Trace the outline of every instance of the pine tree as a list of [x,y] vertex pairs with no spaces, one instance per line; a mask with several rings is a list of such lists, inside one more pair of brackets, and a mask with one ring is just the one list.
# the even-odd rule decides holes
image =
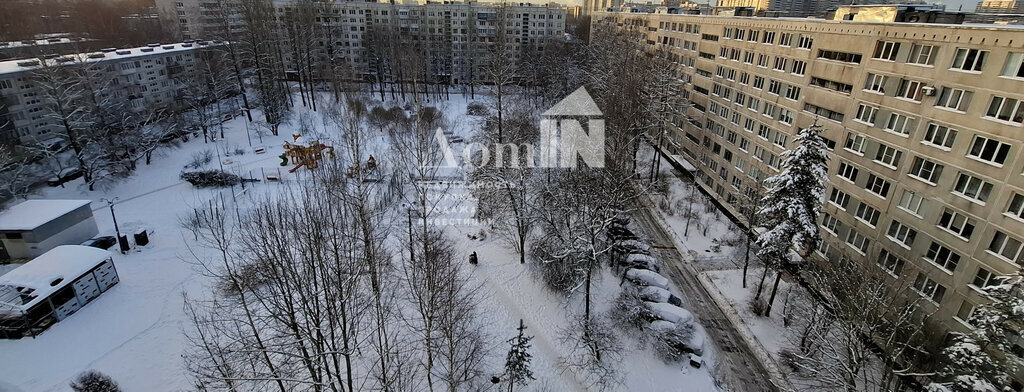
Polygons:
[[788,260],[788,253],[791,246],[804,257],[817,247],[821,240],[817,222],[824,198],[825,185],[827,181],[827,165],[826,146],[820,134],[822,128],[816,124],[808,128],[800,130],[795,140],[798,145],[797,149],[783,152],[783,168],[780,174],[765,179],[766,192],[760,211],[762,222],[768,229],[757,238],[759,248],[758,255],[766,264],[773,264],[778,271],[764,315],[769,316],[777,291],[781,275],[781,268]]
[[1002,283],[983,289],[993,302],[976,308],[968,321],[974,328],[967,334],[956,333],[950,346],[942,351],[948,362],[939,375],[943,381],[934,383],[928,386],[930,392],[994,392],[1008,390],[1012,381],[1007,375],[1016,371],[1020,358],[1011,352],[1014,343],[1010,341],[1010,336],[1016,336],[1016,324],[1024,315],[1024,275],[1020,271],[1014,275],[1003,279]]
[[523,386],[527,385],[530,380],[534,380],[533,374],[530,368],[531,355],[529,352],[530,346],[530,341],[533,337],[524,334],[525,326],[521,318],[517,336],[508,340],[511,346],[507,356],[505,367],[505,372],[509,385],[509,392],[512,392],[513,386],[517,384]]

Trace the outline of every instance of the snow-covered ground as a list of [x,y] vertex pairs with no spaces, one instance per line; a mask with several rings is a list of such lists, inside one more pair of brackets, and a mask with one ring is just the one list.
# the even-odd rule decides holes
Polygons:
[[[244,115],[226,123],[225,140],[204,144],[201,137],[178,146],[160,150],[152,165],[143,165],[129,178],[106,189],[88,192],[80,179],[59,188],[47,188],[32,197],[90,199],[101,234],[114,234],[114,224],[104,199],[118,198],[114,209],[122,234],[145,228],[152,231],[150,244],[113,257],[122,282],[73,315],[34,338],[0,341],[0,391],[66,391],[69,380],[84,370],[94,369],[110,375],[127,391],[188,390],[191,382],[182,365],[181,354],[186,343],[181,331],[191,326],[183,310],[183,295],[199,299],[210,295],[209,282],[191,262],[194,252],[205,251],[195,246],[191,234],[180,229],[179,218],[215,198],[244,207],[252,195],[284,189],[280,184],[266,181],[231,190],[200,190],[179,179],[180,170],[198,154],[210,149],[215,155],[212,167],[221,166],[244,177],[263,178],[268,174],[280,175],[285,183],[305,174],[304,169],[290,176],[280,164],[281,143],[290,139],[298,120],[282,128],[279,136],[251,136],[251,148]],[[491,345],[488,361],[490,374],[500,373],[507,347],[505,340],[513,336],[519,319],[524,320],[533,339],[535,380],[529,390],[586,390],[587,380],[560,365],[568,350],[558,337],[569,322],[568,315],[582,308],[580,298],[565,299],[554,295],[533,278],[511,249],[493,237],[480,241],[466,237],[481,228],[472,226],[452,226],[447,228],[466,253],[477,251],[481,262],[472,271],[472,279],[482,287],[481,312],[491,319],[484,321]],[[666,364],[655,357],[653,352],[625,338],[622,363],[623,379],[622,390],[669,391],[681,390],[716,391],[710,372],[713,362],[699,370],[683,364]],[[456,134],[469,135],[475,123],[464,115],[469,99],[456,95],[438,105],[455,120]],[[618,292],[618,280],[606,273],[597,281],[596,310],[606,310]],[[331,134],[330,127],[314,122],[323,134]],[[226,156],[237,148],[247,151],[242,155]],[[259,146],[268,149],[263,155],[253,153]]]

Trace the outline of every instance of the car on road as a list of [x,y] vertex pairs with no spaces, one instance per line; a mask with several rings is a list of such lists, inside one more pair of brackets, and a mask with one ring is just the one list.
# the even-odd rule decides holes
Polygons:
[[75,167],[73,168],[66,168],[60,171],[55,177],[51,177],[46,183],[50,186],[59,186],[63,184],[78,178],[82,177],[84,173],[80,168]]
[[81,243],[82,246],[87,246],[106,250],[115,245],[118,242],[114,236],[100,236],[92,238]]

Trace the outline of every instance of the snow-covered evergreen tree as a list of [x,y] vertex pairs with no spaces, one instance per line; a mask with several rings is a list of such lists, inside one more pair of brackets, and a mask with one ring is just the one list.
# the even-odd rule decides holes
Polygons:
[[955,333],[952,343],[942,352],[946,357],[946,365],[940,373],[940,381],[927,386],[930,392],[992,392],[1009,391],[1011,380],[1008,375],[1018,369],[1021,359],[1012,353],[1012,344],[1011,337],[1018,335],[1019,321],[1024,315],[1024,274],[1018,273],[1006,278],[999,284],[983,289],[993,302],[976,308],[969,320],[974,329],[967,334]]
[[[795,139],[796,149],[784,152],[782,172],[765,180],[766,194],[760,206],[761,222],[768,230],[762,233],[757,240],[758,254],[762,261],[779,269],[788,261],[788,252],[791,247],[804,256],[817,247],[821,239],[817,222],[824,198],[825,185],[828,180],[826,146],[820,134],[822,128],[816,124],[800,131]],[[766,317],[770,314],[779,283],[781,272],[776,277],[765,313]]]
[[505,367],[505,373],[509,386],[509,392],[513,390],[514,385],[526,386],[530,380],[534,380],[533,374],[530,368],[531,354],[528,352],[531,346],[530,341],[534,337],[524,334],[525,326],[520,319],[520,325],[517,329],[519,334],[508,341],[511,346],[507,356]]

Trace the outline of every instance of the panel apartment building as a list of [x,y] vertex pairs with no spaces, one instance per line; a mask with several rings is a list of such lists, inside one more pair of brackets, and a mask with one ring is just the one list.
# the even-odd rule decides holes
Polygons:
[[[155,44],[142,47],[122,49],[105,49],[101,51],[53,57],[47,60],[53,66],[92,66],[103,78],[111,81],[108,93],[117,99],[127,100],[125,107],[136,112],[171,107],[175,104],[181,85],[179,77],[190,72],[195,63],[197,51],[216,44],[204,41],[160,45]],[[47,115],[49,105],[34,77],[41,65],[40,59],[0,61],[0,143],[9,144],[35,145],[51,143],[58,134],[59,124]]]
[[[486,3],[446,1],[407,4],[357,1],[316,1],[315,23],[322,27],[323,36],[318,37],[316,55],[320,64],[344,64],[349,72],[348,78],[358,80],[372,79],[377,71],[368,52],[368,35],[375,29],[391,29],[394,37],[404,43],[419,43],[441,53],[426,53],[432,73],[449,75],[449,83],[457,84],[479,79],[483,73],[479,69],[479,59],[494,40],[499,18],[507,24],[507,32],[515,37],[512,51],[517,52],[530,45],[542,45],[546,39],[563,37],[567,12],[565,7],[524,3],[509,4],[501,16],[497,5]],[[157,8],[168,25],[175,25],[182,39],[227,39],[244,30],[244,22],[232,0],[157,0]],[[298,7],[298,2],[289,0],[273,0],[273,4],[278,23],[277,29],[285,30],[284,24]],[[283,56],[286,64],[294,64],[292,53],[286,51]],[[287,37],[281,30],[280,36]]]
[[782,152],[793,148],[797,130],[818,123],[830,146],[829,183],[822,221],[824,243],[816,255],[833,260],[845,257],[862,261],[891,275],[892,283],[924,298],[937,320],[950,329],[963,330],[974,307],[987,301],[978,289],[1021,268],[1024,230],[1024,30],[1002,26],[883,23],[783,18],[719,17],[660,14],[597,13],[595,21],[644,32],[649,46],[668,49],[691,105],[672,129],[670,151],[693,164],[699,185],[739,216],[739,195],[754,190],[760,180],[779,172]]

